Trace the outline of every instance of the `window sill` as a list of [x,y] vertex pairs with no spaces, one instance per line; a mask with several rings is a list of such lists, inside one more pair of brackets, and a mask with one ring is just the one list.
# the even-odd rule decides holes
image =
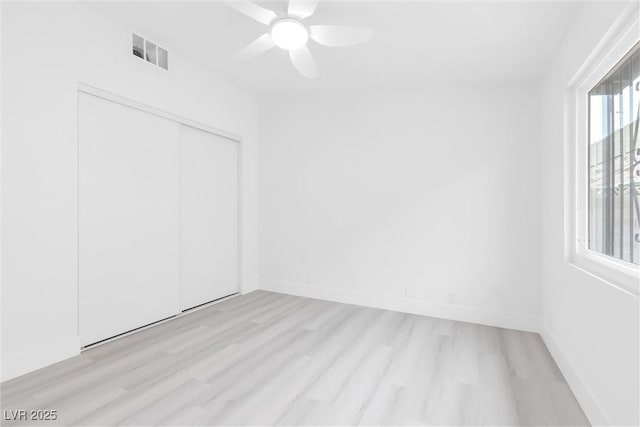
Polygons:
[[568,261],[571,266],[592,276],[619,290],[637,297],[640,296],[640,268],[630,265],[626,265],[627,263],[611,260],[603,256],[587,252],[587,253],[575,253]]

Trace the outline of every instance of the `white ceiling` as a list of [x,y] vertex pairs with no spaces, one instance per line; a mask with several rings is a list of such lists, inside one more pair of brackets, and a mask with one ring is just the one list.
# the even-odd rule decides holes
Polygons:
[[[499,2],[469,1],[378,1],[372,2],[326,1],[320,2],[315,14],[305,21],[310,24],[340,24],[372,26],[376,32],[373,40],[362,45],[343,48],[328,48],[310,41],[310,47],[320,71],[320,78],[311,81],[298,74],[290,63],[287,52],[277,48],[245,62],[232,62],[232,55],[268,29],[220,2],[141,2],[129,1],[90,4],[96,9],[236,84],[256,93],[268,93],[276,91],[335,90],[451,82],[473,84],[532,82],[540,79],[580,6],[580,2],[554,1],[503,1]],[[286,2],[272,1],[259,4],[284,14]]]

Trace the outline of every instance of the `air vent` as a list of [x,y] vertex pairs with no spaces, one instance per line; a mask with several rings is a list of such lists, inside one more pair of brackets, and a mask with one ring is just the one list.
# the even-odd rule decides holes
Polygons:
[[165,49],[160,47],[155,43],[144,38],[132,32],[132,53],[133,55],[162,68],[168,71],[168,51]]

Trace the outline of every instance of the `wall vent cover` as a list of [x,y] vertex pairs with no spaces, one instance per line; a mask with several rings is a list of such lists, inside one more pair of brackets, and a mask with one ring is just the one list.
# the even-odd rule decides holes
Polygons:
[[145,39],[137,34],[132,33],[132,54],[135,56],[145,60],[166,70],[168,70],[168,51],[151,41]]

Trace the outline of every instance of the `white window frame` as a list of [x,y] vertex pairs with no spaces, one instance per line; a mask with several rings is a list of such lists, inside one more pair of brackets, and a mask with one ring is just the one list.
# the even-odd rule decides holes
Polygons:
[[638,4],[634,2],[623,13],[576,74],[571,80],[565,94],[565,136],[566,146],[565,166],[567,173],[565,177],[565,193],[569,196],[566,200],[565,215],[565,259],[569,264],[614,286],[635,295],[640,295],[640,267],[634,264],[601,254],[588,248],[588,193],[589,189],[588,172],[588,152],[589,148],[588,133],[589,118],[588,113],[588,93],[640,40],[638,29],[640,24]]

